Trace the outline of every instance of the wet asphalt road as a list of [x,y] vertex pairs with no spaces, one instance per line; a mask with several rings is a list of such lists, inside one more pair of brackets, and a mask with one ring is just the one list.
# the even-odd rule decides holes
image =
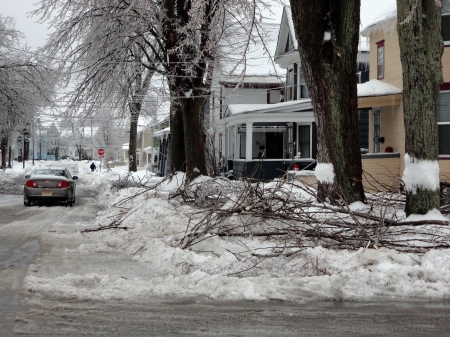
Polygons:
[[21,300],[23,299],[22,288],[23,281],[29,265],[33,263],[40,254],[44,254],[50,247],[42,244],[39,239],[42,233],[51,230],[53,225],[62,224],[75,224],[80,221],[85,221],[94,218],[100,207],[93,202],[98,193],[95,187],[85,186],[81,180],[77,184],[77,201],[73,208],[67,207],[63,204],[49,203],[27,207],[23,206],[23,195],[0,195],[0,336],[11,336],[17,312],[21,310]]

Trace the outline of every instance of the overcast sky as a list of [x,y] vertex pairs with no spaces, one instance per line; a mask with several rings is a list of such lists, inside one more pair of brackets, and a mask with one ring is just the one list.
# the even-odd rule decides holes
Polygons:
[[[27,13],[36,8],[34,5],[38,0],[0,0],[0,14],[4,16],[11,16],[17,20],[16,28],[24,33],[29,45],[34,48],[44,44],[47,34],[47,27],[48,26],[36,23],[37,18],[29,18]],[[390,5],[395,3],[396,0],[361,0],[361,18],[362,28],[367,25]],[[278,13],[279,18],[274,17],[274,22],[281,22],[281,9]]]

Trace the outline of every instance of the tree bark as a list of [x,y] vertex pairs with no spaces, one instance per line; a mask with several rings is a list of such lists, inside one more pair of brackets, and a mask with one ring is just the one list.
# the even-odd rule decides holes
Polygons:
[[[203,82],[206,69],[206,56],[204,52],[205,37],[209,30],[202,27],[202,35],[199,49],[193,47],[191,43],[187,43],[189,39],[197,34],[188,31],[179,33],[191,20],[190,14],[191,2],[183,0],[177,1],[165,0],[164,4],[166,12],[165,30],[166,32],[165,47],[169,63],[168,71],[171,76],[171,87],[172,103],[177,105],[172,109],[171,123],[172,153],[172,163],[175,170],[185,168],[187,179],[191,180],[200,175],[207,175],[205,156],[204,119],[205,85]],[[211,7],[206,5],[205,9],[207,18]],[[175,51],[177,49],[182,49],[182,53]],[[199,56],[199,50],[201,50],[201,56]]]
[[8,139],[7,137],[3,137],[1,138],[0,149],[2,154],[1,157],[1,169],[6,169],[7,165],[6,163],[6,159],[8,144]]
[[129,168],[129,172],[137,172],[137,162],[136,157],[137,141],[137,136],[138,122],[140,107],[141,107],[139,103],[130,103],[130,117],[131,115],[130,127],[129,150],[128,149],[129,162],[128,164]]
[[335,177],[332,183],[318,181],[318,193],[321,200],[329,199],[332,203],[343,199],[347,203],[366,199],[362,183],[362,167],[358,129],[356,69],[356,62],[358,47],[360,14],[360,0],[341,0],[299,1],[291,0],[292,16],[299,47],[301,62],[313,106],[317,128],[318,148],[317,163],[332,163]]
[[[441,7],[433,0],[397,0],[397,26],[403,75],[403,102],[405,133],[405,151],[410,157],[412,162],[419,163],[424,160],[438,162],[439,156],[438,151],[438,129],[437,106],[439,99],[440,86],[442,82],[442,64],[441,59],[443,51],[443,46],[441,34]],[[425,214],[432,209],[439,209],[440,203],[440,192],[439,188],[431,190],[423,186],[417,186],[417,190],[406,190],[406,215],[415,214]],[[422,172],[428,176],[431,172]],[[439,180],[439,176],[434,178]]]
[[[179,171],[186,172],[185,161],[186,160],[185,153],[185,146],[183,122],[183,116],[180,104],[178,100],[172,100],[170,109],[171,109],[170,125],[171,143],[171,160],[173,167],[171,168],[175,171]],[[170,92],[172,97],[176,97],[179,93],[174,90]]]
[[192,97],[182,99],[182,109],[183,113],[184,141],[186,160],[186,176],[191,180],[200,175],[207,175],[205,155],[205,141],[204,118],[204,110],[205,98],[202,96]]

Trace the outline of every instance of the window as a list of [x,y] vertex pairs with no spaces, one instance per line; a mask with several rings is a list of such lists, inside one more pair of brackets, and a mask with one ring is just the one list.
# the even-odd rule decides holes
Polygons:
[[377,45],[377,78],[379,79],[383,79],[384,77],[384,52],[385,54],[384,45],[384,40],[381,41],[376,43]]
[[444,44],[449,45],[450,43],[450,13],[444,15],[442,15],[441,26],[441,33]]
[[300,152],[300,157],[303,158],[311,158],[311,150],[310,152],[311,147],[310,126],[311,125],[299,125],[298,130],[298,152]]
[[310,98],[308,89],[306,84],[306,80],[305,79],[302,70],[299,75],[300,91],[300,98]]
[[441,92],[440,95],[438,107],[438,129],[439,151],[439,155],[450,156],[450,90],[445,92]]
[[285,52],[288,52],[291,48],[291,46],[290,39],[291,41],[290,34],[289,32],[288,34],[285,47]]
[[287,101],[292,101],[294,98],[293,89],[294,91],[294,72],[293,68],[292,68],[288,70],[287,77]]

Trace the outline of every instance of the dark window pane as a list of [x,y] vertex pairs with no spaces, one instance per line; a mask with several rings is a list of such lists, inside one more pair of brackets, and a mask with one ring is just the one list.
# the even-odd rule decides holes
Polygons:
[[446,16],[442,16],[441,25],[441,32],[443,41],[450,41],[450,15],[444,15]]
[[311,158],[310,151],[310,126],[308,125],[302,125],[304,126],[299,126],[299,133],[298,137],[299,139],[299,145],[298,149],[301,154],[301,158]]
[[438,125],[439,131],[439,154],[442,155],[450,155],[450,125]]
[[450,92],[441,92],[440,95],[438,105],[438,121],[441,122],[450,122]]

